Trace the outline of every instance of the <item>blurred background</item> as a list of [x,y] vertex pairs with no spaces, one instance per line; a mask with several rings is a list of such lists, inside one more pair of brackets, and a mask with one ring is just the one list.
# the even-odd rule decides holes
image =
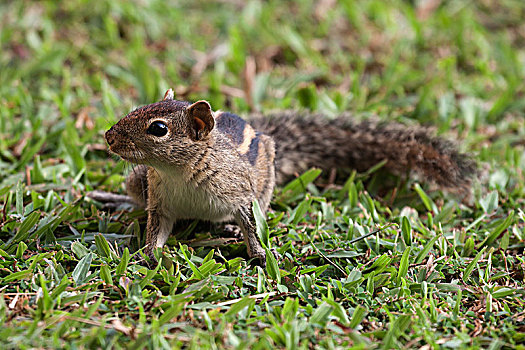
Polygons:
[[174,87],[178,99],[208,99],[215,109],[227,109],[240,114],[281,109],[308,109],[332,116],[344,110],[350,110],[361,116],[373,115],[434,125],[442,132],[450,129],[465,140],[465,149],[479,151],[482,160],[490,160],[495,153],[481,150],[485,140],[490,140],[499,157],[517,160],[522,156],[506,149],[508,145],[523,142],[525,35],[525,4],[522,0],[484,1],[386,1],[376,0],[342,1],[177,1],[155,0],[127,1],[103,0],[97,1],[69,0],[65,1],[2,1],[0,5],[0,134],[0,178],[3,184],[14,183],[23,176],[20,172],[35,156],[65,158],[73,178],[85,167],[85,160],[98,155],[105,157],[102,135],[109,126],[136,106],[160,100],[167,88]]

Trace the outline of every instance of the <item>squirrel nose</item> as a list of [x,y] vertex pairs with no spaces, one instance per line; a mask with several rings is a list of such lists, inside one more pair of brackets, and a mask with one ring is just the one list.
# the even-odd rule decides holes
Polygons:
[[112,146],[115,142],[115,132],[112,126],[105,134],[105,138],[109,146]]

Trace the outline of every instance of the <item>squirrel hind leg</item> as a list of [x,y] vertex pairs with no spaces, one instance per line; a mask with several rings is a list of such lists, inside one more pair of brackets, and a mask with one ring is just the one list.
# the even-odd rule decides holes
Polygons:
[[243,239],[243,233],[241,227],[237,225],[231,224],[224,224],[224,226],[222,228],[223,233],[227,236],[237,238]]
[[132,197],[98,190],[87,192],[86,196],[91,199],[96,201],[102,203],[104,208],[114,209],[118,209],[124,206],[131,206],[136,203]]
[[87,197],[98,202],[102,203],[104,208],[116,209],[127,206],[137,206],[144,208],[147,202],[147,166],[143,165],[140,165],[135,167],[131,173],[128,176],[126,180],[126,188],[129,195],[122,195],[98,190],[92,191],[87,193]]
[[130,172],[126,180],[126,189],[129,195],[133,200],[133,202],[142,207],[146,207],[148,196],[148,182],[147,177],[148,167],[145,165],[138,165]]

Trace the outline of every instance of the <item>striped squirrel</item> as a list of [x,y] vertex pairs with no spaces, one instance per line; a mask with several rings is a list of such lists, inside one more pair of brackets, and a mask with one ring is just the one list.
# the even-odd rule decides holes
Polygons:
[[[419,126],[407,126],[394,122],[382,123],[375,120],[353,121],[348,114],[329,120],[319,115],[302,115],[292,112],[285,112],[265,117],[258,116],[247,122],[235,114],[213,110],[207,101],[189,102],[175,100],[170,88],[162,101],[137,108],[115,124],[106,132],[105,137],[111,151],[126,161],[137,164],[126,180],[127,191],[136,204],[146,208],[148,214],[145,253],[152,258],[154,247],[163,247],[171,232],[174,222],[179,219],[197,219],[215,222],[235,221],[242,231],[249,255],[265,263],[265,252],[257,236],[252,204],[255,199],[264,213],[268,209],[275,183],[279,184],[312,167],[327,169],[350,167],[357,170],[365,170],[384,160],[386,170],[396,174],[404,174],[411,169],[426,180],[432,181],[443,187],[462,191],[467,190],[476,171],[475,162],[468,156],[459,152],[451,142],[431,135],[429,129]],[[109,200],[100,191],[90,192],[90,197],[103,201]]]

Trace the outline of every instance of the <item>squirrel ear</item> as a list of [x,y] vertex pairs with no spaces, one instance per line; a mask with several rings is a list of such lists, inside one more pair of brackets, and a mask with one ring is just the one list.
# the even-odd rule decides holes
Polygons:
[[196,102],[188,107],[187,108],[187,112],[192,122],[195,133],[195,139],[197,140],[205,138],[213,128],[215,123],[212,110],[210,105],[206,100],[202,100]]
[[170,100],[174,100],[174,93],[173,88],[172,90],[171,88],[167,90],[164,96],[163,101]]

